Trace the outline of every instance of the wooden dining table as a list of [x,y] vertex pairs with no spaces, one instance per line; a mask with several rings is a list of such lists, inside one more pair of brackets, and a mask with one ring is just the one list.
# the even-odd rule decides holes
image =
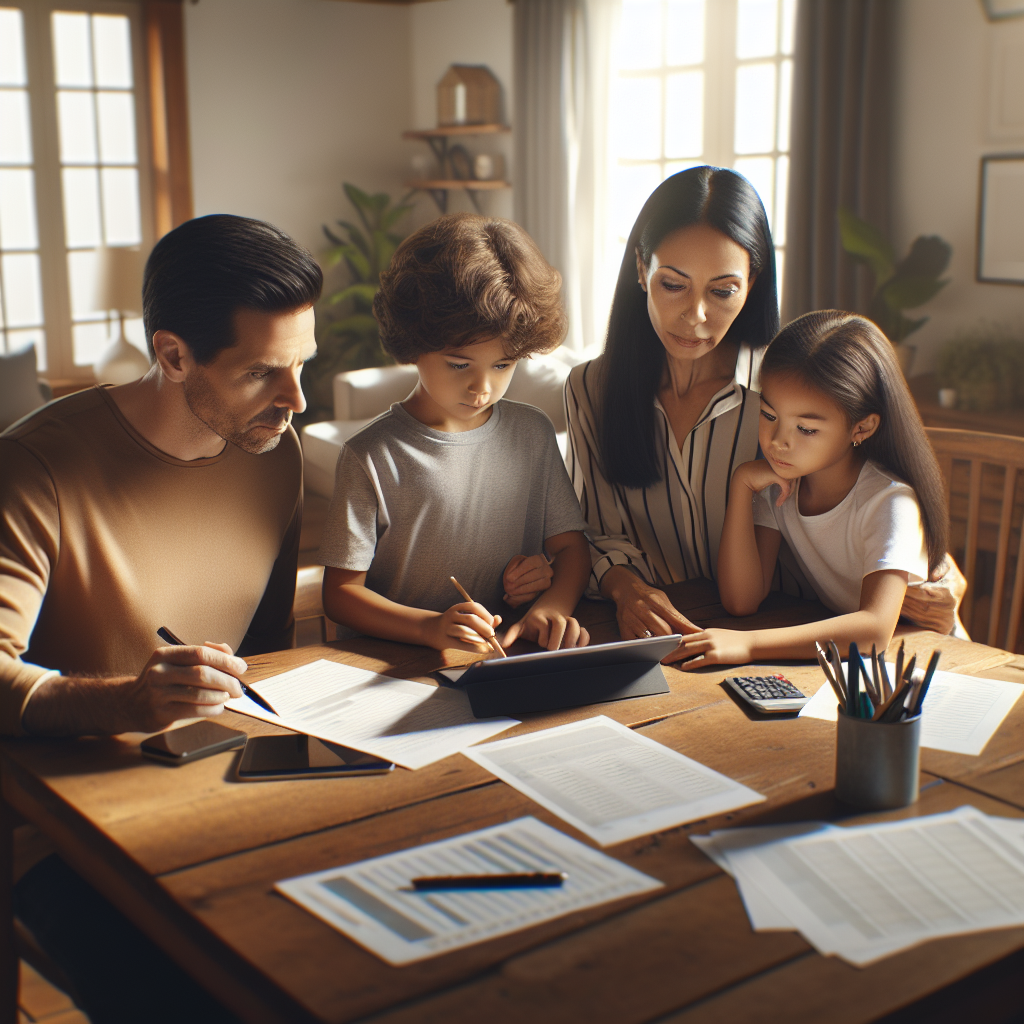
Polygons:
[[[416,771],[397,769],[388,775],[249,783],[234,781],[237,750],[175,768],[142,759],[139,735],[59,740],[0,740],[3,863],[11,867],[11,826],[18,815],[40,829],[72,867],[243,1021],[324,1022],[537,1024],[585,1021],[589,1024],[760,1022],[956,1021],[956,1006],[995,1007],[987,1021],[1024,1006],[1024,928],[1005,929],[935,940],[861,968],[819,954],[795,931],[753,932],[733,880],[689,841],[691,836],[730,826],[808,820],[860,823],[928,815],[968,804],[995,816],[1024,817],[1024,700],[1019,701],[979,757],[921,749],[920,799],[903,810],[861,815],[834,797],[835,724],[819,720],[755,714],[722,685],[725,676],[781,671],[808,695],[827,683],[816,664],[790,662],[687,671],[665,666],[669,693],[527,716],[503,738],[603,714],[764,794],[765,802],[612,846],[603,851],[665,884],[658,890],[589,909],[404,967],[391,966],[273,890],[276,881],[378,856],[530,815],[591,846],[593,841],[459,753]],[[432,671],[473,657],[361,637],[253,657],[246,680],[253,681],[322,658],[432,684]],[[675,606],[700,626],[765,627],[818,620],[830,614],[821,605],[774,595],[748,620],[729,619],[710,581],[694,581],[667,588]],[[901,623],[895,639],[923,658],[939,648],[942,669],[1024,683],[1024,658]],[[612,604],[583,601],[577,613],[597,643],[619,639]],[[225,712],[220,721],[254,736],[281,730],[243,715]],[[12,937],[4,930],[2,976],[14,977]],[[10,922],[10,888],[2,885],[0,916]],[[15,1020],[12,999],[4,998],[5,1020]]]

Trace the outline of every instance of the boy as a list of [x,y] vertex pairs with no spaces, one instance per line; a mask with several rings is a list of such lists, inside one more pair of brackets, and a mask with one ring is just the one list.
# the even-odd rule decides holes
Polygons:
[[[590,558],[580,509],[560,456],[550,420],[533,406],[502,401],[518,359],[559,345],[567,324],[559,296],[560,276],[548,265],[529,236],[513,222],[464,214],[443,217],[412,234],[397,250],[373,304],[385,350],[399,362],[416,364],[420,379],[412,394],[348,440],[339,457],[334,495],[319,556],[326,567],[322,600],[329,618],[360,633],[443,649],[485,652],[502,617],[497,608],[533,603],[500,641],[507,646],[520,636],[550,648],[585,646],[590,638],[571,615],[590,574]],[[454,602],[453,575],[475,600]]]

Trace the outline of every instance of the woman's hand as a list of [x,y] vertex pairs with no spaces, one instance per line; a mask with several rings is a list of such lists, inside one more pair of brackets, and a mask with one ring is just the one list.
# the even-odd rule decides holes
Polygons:
[[680,669],[700,668],[713,664],[745,664],[754,660],[753,641],[754,636],[752,632],[713,628],[686,635],[676,650],[662,660],[663,665],[676,663]]
[[625,566],[614,566],[603,577],[601,583],[601,593],[615,602],[617,621],[621,639],[628,640],[652,636],[667,636],[676,633],[694,633],[699,629],[676,609],[663,591],[649,585]]
[[492,650],[486,639],[495,636],[495,628],[502,621],[500,616],[490,614],[485,607],[475,602],[462,602],[452,606],[442,613],[435,613],[423,622],[421,643],[439,650],[455,649],[477,653],[486,653]]
[[770,463],[764,459],[758,459],[743,464],[735,470],[732,479],[734,484],[739,483],[747,487],[755,495],[773,484],[778,484],[781,492],[776,500],[776,506],[780,508],[796,486],[797,479],[783,479],[772,468]]
[[532,600],[551,586],[554,573],[551,563],[544,554],[530,556],[518,555],[513,557],[506,566],[503,575],[504,602],[514,609]]
[[959,623],[958,610],[967,588],[967,582],[953,558],[947,554],[943,562],[930,574],[928,582],[907,589],[900,614],[918,624],[942,634],[950,634]]
[[575,618],[560,613],[552,609],[539,606],[528,611],[521,620],[510,627],[501,641],[502,647],[509,647],[516,639],[521,638],[533,641],[550,651],[566,648],[586,647],[590,639],[588,631],[579,624]]

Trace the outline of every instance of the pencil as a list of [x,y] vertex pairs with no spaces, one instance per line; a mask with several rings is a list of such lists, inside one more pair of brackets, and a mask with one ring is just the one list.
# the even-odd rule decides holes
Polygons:
[[[500,654],[503,658],[507,656],[497,639],[496,634],[492,634],[490,637],[486,638],[488,643],[496,653]],[[454,576],[450,576],[451,581],[465,601],[470,603],[474,603],[468,592],[464,589]]]

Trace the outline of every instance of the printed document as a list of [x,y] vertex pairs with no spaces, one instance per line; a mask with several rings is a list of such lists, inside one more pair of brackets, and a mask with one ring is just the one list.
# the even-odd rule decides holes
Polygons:
[[[663,884],[529,816],[504,824],[335,869],[278,882],[274,888],[389,963],[400,966],[510,933],[586,908],[660,888]],[[418,876],[566,871],[568,877],[561,887],[544,888],[425,891],[412,889],[411,880]]]
[[597,717],[463,751],[466,756],[604,846],[610,845],[766,800],[765,796],[604,716]]
[[726,857],[741,890],[750,885],[774,904],[778,917],[786,917],[821,954],[835,954],[858,966],[940,936],[1024,925],[1024,851],[1020,828],[967,806],[953,812],[882,824],[820,830],[809,835],[726,850]]
[[[923,704],[920,746],[956,753],[978,756],[1024,691],[1024,687],[1016,683],[968,676],[950,672],[936,671]],[[800,711],[799,716],[835,721],[838,713],[838,701],[830,685],[826,682]],[[889,665],[890,681],[895,679],[895,665]]]
[[512,718],[475,719],[464,693],[391,677],[324,659],[249,685],[278,711],[275,716],[245,697],[226,701],[227,708],[387,760],[411,769],[419,768],[457,752],[470,745],[492,737],[519,723]]

